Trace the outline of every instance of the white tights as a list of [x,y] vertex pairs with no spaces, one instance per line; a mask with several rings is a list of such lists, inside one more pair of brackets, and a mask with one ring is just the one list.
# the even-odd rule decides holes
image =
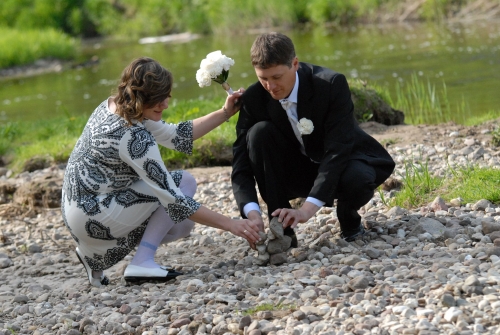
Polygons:
[[[189,235],[194,226],[194,222],[188,219],[176,224],[170,218],[161,204],[152,215],[149,221],[136,253],[130,264],[149,268],[160,267],[154,260],[155,254],[160,243],[168,243]],[[197,188],[197,184],[195,178],[189,172],[184,171],[179,187],[182,193],[193,198]]]

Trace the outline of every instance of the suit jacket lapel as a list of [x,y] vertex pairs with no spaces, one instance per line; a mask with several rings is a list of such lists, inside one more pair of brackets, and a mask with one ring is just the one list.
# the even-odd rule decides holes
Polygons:
[[[299,87],[297,100],[297,110],[298,120],[305,118],[311,120],[311,117],[313,109],[313,102],[312,98],[313,96],[312,85],[310,82],[310,76],[306,72],[311,70],[305,68],[299,67],[298,71],[299,83]],[[307,144],[309,136],[307,135],[303,135],[302,139],[307,152]]]
[[282,107],[279,101],[269,98],[267,105],[267,110],[269,111],[269,115],[276,125],[288,138],[297,140],[296,138],[285,111]]

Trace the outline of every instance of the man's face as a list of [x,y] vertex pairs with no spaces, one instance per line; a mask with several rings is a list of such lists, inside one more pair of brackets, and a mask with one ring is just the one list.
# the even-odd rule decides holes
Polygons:
[[279,65],[265,69],[254,67],[255,71],[258,78],[263,87],[270,93],[273,99],[279,100],[288,97],[294,87],[296,78],[296,73],[299,65],[298,60],[295,56],[291,68],[286,65]]

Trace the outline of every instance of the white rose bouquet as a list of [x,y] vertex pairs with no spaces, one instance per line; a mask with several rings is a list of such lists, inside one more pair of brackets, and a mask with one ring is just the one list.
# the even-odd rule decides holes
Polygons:
[[196,74],[196,78],[198,83],[200,87],[210,86],[212,80],[222,85],[222,86],[230,96],[234,92],[226,81],[228,77],[230,67],[234,64],[234,60],[222,54],[220,50],[209,53],[201,62],[200,67]]
[[297,128],[299,131],[301,135],[308,135],[312,133],[314,129],[314,125],[313,125],[312,121],[306,118],[301,118],[297,124]]

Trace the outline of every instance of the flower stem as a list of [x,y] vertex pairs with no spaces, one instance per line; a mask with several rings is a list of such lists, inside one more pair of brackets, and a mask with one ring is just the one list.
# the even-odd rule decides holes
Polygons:
[[231,88],[227,82],[224,82],[221,84],[224,89],[225,89],[228,94],[228,95],[232,95],[234,92]]

